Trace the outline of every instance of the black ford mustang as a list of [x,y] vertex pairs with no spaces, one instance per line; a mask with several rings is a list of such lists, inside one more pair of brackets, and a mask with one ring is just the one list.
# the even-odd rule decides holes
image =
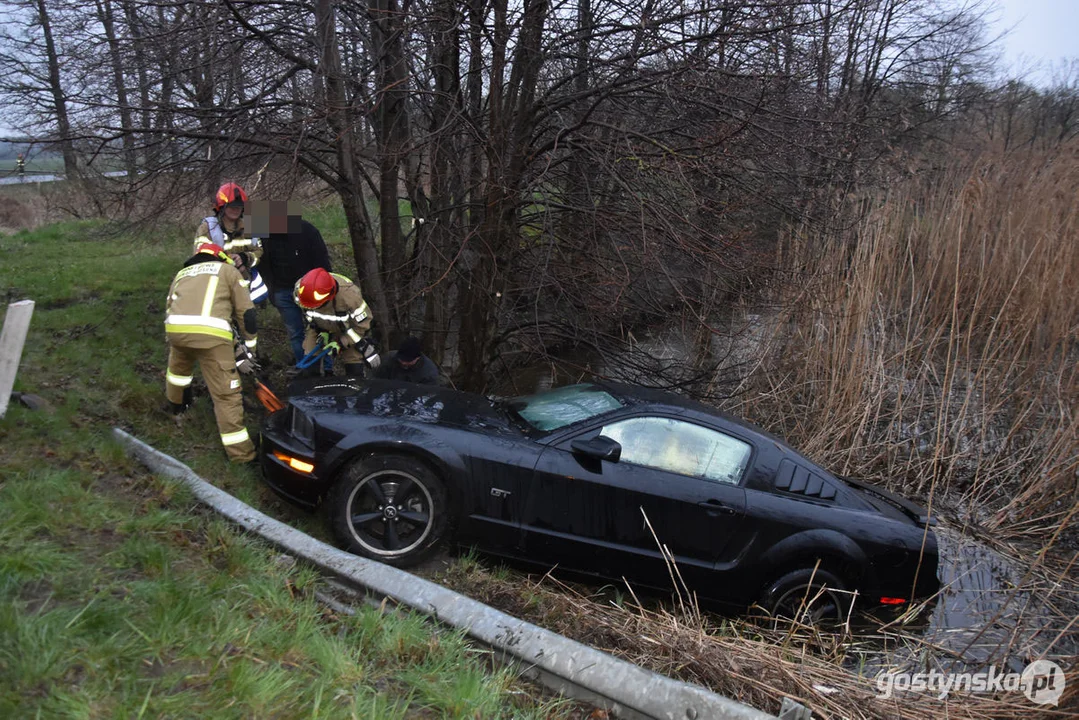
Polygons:
[[337,539],[352,552],[398,566],[418,564],[446,537],[500,555],[670,590],[672,561],[687,586],[703,598],[746,606],[754,602],[791,615],[808,606],[816,616],[844,614],[854,596],[868,604],[901,604],[936,592],[938,554],[931,520],[920,506],[887,491],[833,475],[758,428],[672,394],[612,383],[580,384],[503,402],[442,388],[393,382],[340,379],[308,382],[295,389],[286,409],[269,416],[262,430],[261,463],[266,482],[287,499],[310,508],[324,504]]

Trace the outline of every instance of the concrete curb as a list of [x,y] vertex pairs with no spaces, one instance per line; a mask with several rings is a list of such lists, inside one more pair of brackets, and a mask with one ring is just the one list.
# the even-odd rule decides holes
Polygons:
[[525,672],[564,694],[605,707],[619,718],[655,718],[663,720],[776,720],[772,716],[695,685],[673,680],[511,616],[404,571],[336,549],[258,511],[200,478],[188,467],[117,428],[113,434],[127,452],[155,473],[180,480],[190,487],[198,499],[237,524],[318,567],[465,631],[469,636],[499,651],[505,660],[519,665]]

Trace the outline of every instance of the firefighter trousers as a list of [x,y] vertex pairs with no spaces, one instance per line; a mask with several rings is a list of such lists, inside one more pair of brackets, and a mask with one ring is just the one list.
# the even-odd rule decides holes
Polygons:
[[208,348],[192,348],[179,346],[173,341],[170,345],[166,383],[166,394],[169,401],[180,405],[183,401],[184,390],[191,385],[195,362],[199,365],[213,401],[215,415],[222,443],[231,462],[246,462],[256,459],[255,447],[244,425],[241,379],[236,367],[232,345],[227,343],[216,344]]

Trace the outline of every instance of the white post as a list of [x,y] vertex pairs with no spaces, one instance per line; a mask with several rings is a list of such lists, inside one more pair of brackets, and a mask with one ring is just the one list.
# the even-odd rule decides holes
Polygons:
[[2,332],[0,332],[0,419],[5,415],[19,365],[34,306],[34,300],[25,300],[13,303],[8,306]]

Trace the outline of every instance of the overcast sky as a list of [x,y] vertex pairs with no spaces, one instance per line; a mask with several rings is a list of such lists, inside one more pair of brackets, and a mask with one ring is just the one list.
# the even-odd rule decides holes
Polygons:
[[1031,77],[1031,81],[1043,81],[1048,78],[1048,63],[1060,63],[1062,59],[1079,58],[1079,0],[996,0],[1000,10],[997,31],[1013,28],[1009,36],[1003,39],[1004,63],[1016,70],[1024,59],[1028,65],[1039,62],[1046,67],[1041,74]]

